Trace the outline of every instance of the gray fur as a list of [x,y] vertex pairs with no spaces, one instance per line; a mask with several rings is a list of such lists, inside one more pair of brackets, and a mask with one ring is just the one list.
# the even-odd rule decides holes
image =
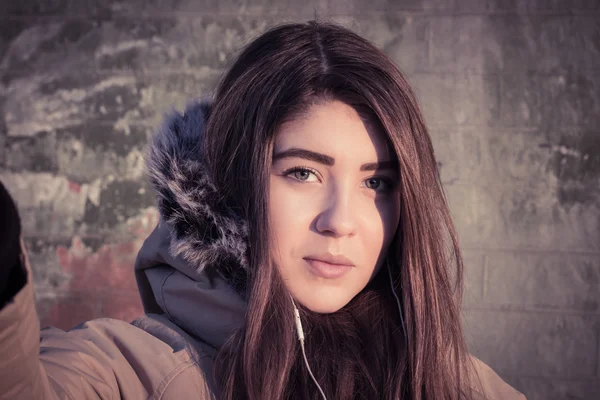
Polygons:
[[247,268],[247,225],[243,219],[236,215],[223,203],[204,163],[201,147],[201,139],[210,110],[210,103],[204,101],[191,103],[182,114],[174,111],[167,115],[163,124],[152,139],[146,158],[146,165],[150,180],[157,193],[158,207],[162,220],[168,224],[172,231],[170,249],[173,256],[180,256],[199,271],[210,268],[227,277],[237,276]]

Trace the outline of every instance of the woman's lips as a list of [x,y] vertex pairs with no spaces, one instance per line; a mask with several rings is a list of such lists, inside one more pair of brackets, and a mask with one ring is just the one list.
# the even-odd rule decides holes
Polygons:
[[318,260],[306,258],[304,260],[308,262],[309,268],[313,274],[326,279],[334,279],[339,278],[345,275],[354,266],[350,265],[334,264]]

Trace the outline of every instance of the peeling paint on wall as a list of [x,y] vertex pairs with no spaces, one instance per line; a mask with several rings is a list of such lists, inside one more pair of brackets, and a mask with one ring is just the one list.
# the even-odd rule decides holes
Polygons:
[[109,240],[110,244],[102,244],[95,248],[87,246],[79,236],[74,236],[69,246],[57,246],[55,252],[55,256],[62,275],[66,277],[55,289],[52,297],[44,296],[44,311],[42,317],[42,324],[51,324],[69,328],[80,322],[81,310],[91,314],[86,319],[105,315],[130,321],[143,314],[132,267],[144,239],[151,233],[158,221],[158,215],[155,208],[147,208],[138,215],[125,221],[124,225],[132,238],[121,241]]

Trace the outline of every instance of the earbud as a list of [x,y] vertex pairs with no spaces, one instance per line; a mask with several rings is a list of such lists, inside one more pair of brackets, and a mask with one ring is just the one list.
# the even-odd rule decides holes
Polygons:
[[294,309],[296,324],[298,336],[299,340],[302,341],[304,340],[304,334],[300,316],[299,311],[294,303]]

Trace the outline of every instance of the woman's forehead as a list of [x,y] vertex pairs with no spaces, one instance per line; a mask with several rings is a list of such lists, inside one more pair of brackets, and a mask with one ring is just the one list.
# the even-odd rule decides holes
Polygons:
[[376,161],[389,160],[395,158],[395,154],[390,149],[386,135],[375,123],[363,117],[352,107],[340,101],[335,100],[313,105],[302,115],[283,124],[278,131],[275,137],[274,153],[285,151],[291,148],[301,148],[346,158],[355,158],[359,161]]

